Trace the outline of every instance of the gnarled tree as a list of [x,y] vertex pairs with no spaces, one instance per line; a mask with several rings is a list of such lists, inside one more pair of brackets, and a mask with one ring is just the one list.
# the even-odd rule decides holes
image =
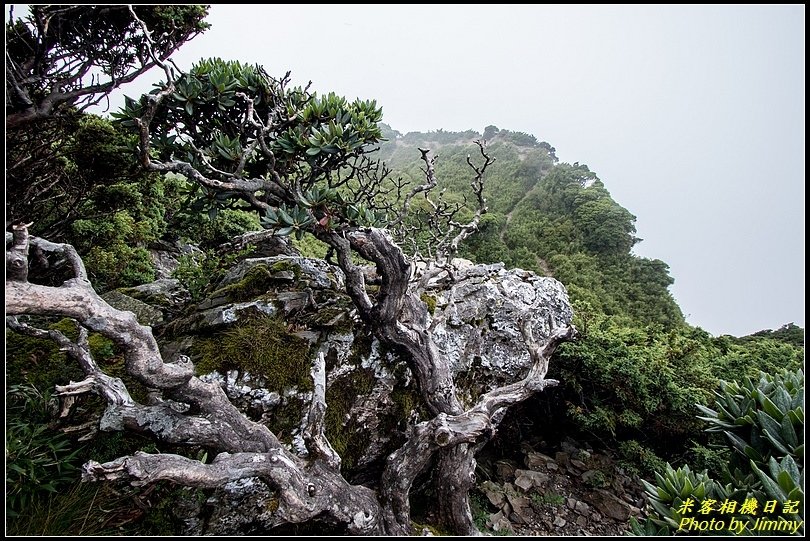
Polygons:
[[83,110],[104,100],[111,91],[133,80],[161,62],[167,60],[176,49],[210,26],[202,21],[207,14],[206,6],[152,6],[100,5],[90,6],[32,5],[26,19],[15,19],[11,10],[6,28],[6,129],[14,129],[36,120],[55,117],[72,110]]
[[[91,389],[108,399],[103,428],[141,431],[167,442],[203,445],[219,453],[210,464],[176,455],[139,453],[102,464],[90,461],[83,469],[87,479],[127,479],[136,484],[168,479],[191,487],[214,487],[239,478],[259,477],[278,490],[280,500],[274,521],[298,523],[317,517],[345,525],[351,533],[411,534],[409,495],[415,478],[433,464],[440,521],[458,534],[476,534],[467,495],[474,482],[475,452],[492,436],[507,408],[558,382],[544,378],[555,346],[575,333],[570,325],[557,326],[543,345],[533,339],[538,322],[527,312],[520,323],[533,366],[522,380],[486,392],[466,407],[460,400],[447,358],[440,355],[432,339],[427,307],[420,298],[430,283],[454,280],[453,257],[460,243],[474,231],[487,206],[482,194],[485,172],[491,161],[482,142],[478,159],[469,158],[474,205],[446,205],[432,198],[437,184],[433,158],[423,149],[425,183],[410,187],[388,177],[386,169],[369,154],[380,136],[381,111],[375,103],[312,93],[306,88],[289,88],[289,76],[276,80],[259,67],[215,60],[201,62],[188,73],[176,75],[147,41],[149,58],[164,69],[167,81],[153,93],[128,102],[117,118],[139,133],[139,160],[148,171],[180,173],[196,185],[212,216],[224,205],[238,205],[261,212],[266,230],[235,239],[234,243],[258,242],[262,237],[312,234],[330,247],[330,257],[345,275],[347,291],[365,325],[382,342],[408,363],[432,418],[409,427],[405,443],[389,457],[376,490],[349,484],[340,474],[340,458],[324,435],[325,371],[323,355],[313,359],[314,390],[303,433],[307,452],[301,457],[284,448],[269,427],[248,420],[228,400],[220,386],[198,380],[187,357],[164,361],[149,328],[139,325],[132,314],[112,308],[94,293],[81,261],[71,247],[28,236],[25,224],[7,234],[6,308],[11,329],[56,340],[84,369],[87,379],[58,389],[64,396]],[[86,344],[87,330],[107,335],[125,352],[127,372],[160,396],[148,405],[136,402],[120,381],[101,373]],[[34,254],[46,254],[67,264],[71,275],[59,287],[38,284],[28,278],[28,264],[49,260]],[[19,315],[56,315],[74,318],[81,330],[75,343],[59,332],[36,329]],[[369,287],[367,274],[355,255],[376,267],[375,292]],[[133,12],[147,36],[149,23]],[[409,255],[401,248],[406,239],[414,241]]]
[[[37,216],[34,232],[54,240],[64,240],[95,187],[138,175],[132,159],[132,168],[124,165],[120,141],[102,140],[107,135],[104,125],[81,112],[107,99],[110,93],[135,79],[157,65],[148,52],[147,42],[158,59],[165,60],[182,45],[208,28],[206,6],[135,6],[132,10],[124,5],[95,6],[31,5],[23,18],[17,17],[11,8],[6,28],[6,225]],[[139,20],[149,24],[146,32]]]

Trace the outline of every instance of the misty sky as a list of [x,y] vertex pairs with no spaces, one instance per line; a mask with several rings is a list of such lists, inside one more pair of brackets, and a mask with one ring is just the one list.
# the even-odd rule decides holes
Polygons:
[[[211,8],[211,30],[183,47],[174,58],[182,68],[207,55],[260,63],[277,76],[291,69],[296,82],[313,81],[313,89],[375,99],[383,106],[385,122],[400,131],[484,129],[489,123],[510,130],[529,132],[555,146],[561,161],[586,163],[603,181],[616,200],[638,217],[639,255],[666,260],[676,281],[672,290],[689,322],[716,334],[746,334],[792,321],[804,327],[805,6],[570,7],[526,6],[469,7],[445,6],[218,6]],[[131,96],[148,87],[146,78],[126,89]]]

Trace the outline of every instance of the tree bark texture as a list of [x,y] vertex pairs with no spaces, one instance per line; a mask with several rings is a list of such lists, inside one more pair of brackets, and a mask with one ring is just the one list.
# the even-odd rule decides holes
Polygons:
[[[322,353],[312,363],[314,390],[303,430],[307,456],[298,456],[287,450],[268,427],[249,420],[232,405],[219,385],[197,379],[188,357],[165,363],[150,328],[139,324],[132,313],[112,308],[93,291],[80,258],[71,247],[28,236],[24,226],[7,237],[6,309],[11,330],[53,339],[83,368],[87,379],[58,388],[63,397],[92,390],[108,401],[100,428],[106,430],[130,430],[148,434],[164,442],[201,445],[219,452],[210,464],[176,455],[139,453],[102,464],[92,461],[83,466],[85,480],[127,479],[135,485],[164,480],[195,487],[216,487],[237,479],[260,478],[278,492],[279,508],[274,514],[279,523],[300,523],[324,515],[356,534],[412,534],[409,498],[414,479],[434,463],[438,518],[443,526],[459,534],[472,535],[478,533],[471,516],[468,495],[475,482],[475,452],[493,434],[508,407],[557,382],[545,379],[549,359],[557,344],[573,336],[573,327],[558,327],[545,344],[535,344],[529,325],[524,325],[524,337],[534,365],[523,380],[497,388],[479,397],[475,404],[465,409],[459,400],[448,361],[438,351],[431,338],[426,307],[419,299],[421,280],[411,278],[411,264],[384,229],[359,229],[345,236],[334,233],[323,237],[335,250],[351,296],[361,316],[381,342],[398,352],[411,368],[423,398],[433,418],[410,427],[405,443],[390,455],[376,490],[349,484],[340,474],[340,458],[324,435],[325,393],[325,363]],[[106,376],[91,357],[87,342],[87,331],[97,332],[114,341],[125,354],[127,372],[145,385],[160,392],[162,399],[148,405],[135,402],[120,379]],[[15,264],[30,248],[64,255],[75,275],[57,287],[28,282],[25,265]],[[75,344],[59,332],[35,329],[21,320],[27,315],[71,317],[77,322],[81,333]],[[375,263],[380,280],[380,290],[372,299],[365,285],[365,275],[350,257],[352,250]]]

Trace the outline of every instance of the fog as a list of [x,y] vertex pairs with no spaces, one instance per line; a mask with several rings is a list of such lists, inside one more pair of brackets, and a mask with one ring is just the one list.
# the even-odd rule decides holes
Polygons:
[[[278,76],[291,69],[295,82],[313,81],[313,89],[375,99],[384,107],[385,121],[398,131],[479,130],[490,124],[506,129],[528,132],[553,145],[562,161],[586,163],[603,181],[616,200],[637,216],[638,255],[666,260],[676,281],[672,290],[689,322],[716,334],[745,334],[791,322],[804,326],[805,6],[578,6],[508,6],[486,7],[430,6],[215,6],[208,19],[213,28],[182,48],[174,58],[182,68],[208,55],[259,63]],[[131,84],[125,91],[132,96],[149,89],[158,74]]]

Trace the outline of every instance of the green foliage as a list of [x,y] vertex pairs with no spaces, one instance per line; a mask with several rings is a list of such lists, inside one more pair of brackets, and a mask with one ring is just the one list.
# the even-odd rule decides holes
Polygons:
[[197,212],[192,205],[183,207],[177,212],[172,222],[171,233],[178,237],[187,239],[196,244],[204,250],[212,250],[235,237],[244,233],[261,229],[258,216],[254,213],[243,210],[230,208],[219,208],[216,213],[212,213],[210,207],[207,212]]
[[[726,440],[719,437],[710,437],[708,446],[693,441],[687,453],[685,462],[692,465],[695,471],[706,471],[713,479],[723,479],[727,471],[732,458],[732,450],[724,444]],[[656,470],[663,471],[663,465]]]
[[[6,328],[6,375],[8,383],[30,385],[39,389],[51,389],[56,385],[81,380],[83,374],[75,362],[69,361],[67,357],[52,340],[32,337],[12,331]],[[110,340],[97,333],[91,333],[88,338],[91,355],[102,364],[115,356],[115,348]],[[74,341],[78,335],[75,323],[72,319],[65,318],[57,321],[49,320],[37,320],[32,323],[38,327],[61,332]]]
[[[489,212],[481,221],[478,233],[468,239],[462,247],[461,255],[482,263],[503,262],[509,267],[518,267],[555,277],[566,285],[573,300],[586,301],[604,314],[626,316],[642,327],[654,322],[672,328],[683,324],[683,317],[668,289],[672,282],[667,265],[663,261],[640,258],[629,252],[638,240],[635,236],[634,216],[614,201],[598,177],[583,164],[558,164],[553,147],[527,134],[498,129],[492,126],[487,129],[491,141],[486,151],[497,160],[488,170],[484,193],[488,202]],[[462,203],[470,197],[468,182],[470,171],[465,157],[476,150],[470,144],[477,134],[438,132],[429,134],[412,133],[382,145],[381,152],[397,174],[415,183],[421,179],[416,146],[433,148],[440,156],[435,168],[437,177],[441,179],[445,200]]]
[[533,502],[539,505],[556,506],[561,506],[565,504],[565,498],[552,490],[550,490],[542,493],[533,492],[530,497]]
[[[178,280],[184,288],[188,290],[191,297],[192,301],[198,302],[204,298],[204,294],[211,281],[211,277],[206,271],[205,261],[210,261],[208,257],[202,255],[192,254],[183,254],[178,260],[178,266],[172,273],[172,277]],[[209,264],[210,267],[216,267],[216,264]]]
[[792,323],[789,323],[776,330],[770,330],[770,329],[759,331],[747,337],[742,337],[740,341],[747,341],[754,340],[758,338],[768,338],[802,348],[804,347],[804,329]]
[[645,475],[653,475],[659,471],[663,471],[665,467],[665,463],[655,452],[636,441],[632,440],[620,441],[618,450],[624,466],[632,471]]
[[425,304],[429,313],[433,315],[435,312],[437,301],[435,297],[426,293],[422,293],[420,298]]
[[[787,455],[778,462],[774,457],[768,458],[767,469],[759,467],[755,461],[750,460],[750,467],[762,484],[763,490],[769,499],[773,499],[780,502],[795,501],[803,503],[804,499],[804,482],[803,469],[791,455]],[[802,511],[800,516],[804,517]]]
[[670,535],[668,528],[659,526],[648,517],[644,522],[639,522],[637,518],[631,516],[629,520],[630,530],[629,535],[649,537],[654,536],[663,536]]
[[[772,339],[763,338],[756,342],[732,343],[724,337],[714,338],[704,331],[685,326],[668,330],[659,325],[637,326],[626,317],[605,315],[588,303],[574,302],[576,324],[581,333],[577,342],[561,345],[548,375],[563,382],[562,400],[573,429],[604,442],[611,441],[626,453],[625,459],[644,472],[655,468],[655,463],[644,459],[643,454],[627,448],[628,441],[635,440],[655,454],[670,459],[688,451],[688,445],[705,444],[709,436],[703,433],[701,420],[694,416],[694,402],[722,404],[722,399],[714,396],[721,378],[743,379],[753,370],[766,369],[774,364],[792,367],[799,365],[802,352],[784,343],[775,348]],[[772,354],[764,358],[755,358],[752,351],[762,351],[765,345]],[[786,352],[781,361],[775,359],[776,352]],[[748,359],[744,365],[738,361],[741,357]]]
[[332,229],[341,224],[350,226],[381,227],[386,221],[386,213],[374,210],[361,203],[348,201],[337,191],[329,189],[320,189],[316,186],[298,198],[297,206],[289,207],[283,204],[276,208],[269,208],[261,220],[262,226],[267,229],[274,229],[277,236],[286,236],[294,234],[296,240],[300,241],[311,226],[317,222],[321,228]]
[[[266,209],[261,225],[276,231],[279,236],[294,235],[300,241],[306,231],[317,228],[331,229],[339,225],[382,225],[385,215],[374,210],[369,196],[364,203],[355,191],[360,177],[377,174],[380,169],[367,155],[382,136],[379,124],[383,114],[376,102],[358,99],[350,101],[333,93],[318,95],[301,88],[288,88],[289,78],[276,79],[268,75],[261,66],[213,58],[201,61],[173,82],[173,91],[162,99],[150,123],[151,149],[158,160],[182,160],[197,170],[216,177],[226,178],[230,175],[254,179],[266,178],[282,185],[293,178],[295,200],[280,204],[266,192],[247,198],[244,193],[195,185],[189,192],[188,206],[191,211],[206,214],[212,221],[225,210]],[[127,98],[123,109],[113,115],[124,127],[136,129],[146,111],[147,95],[138,100]],[[261,121],[244,122],[245,109],[251,110]],[[275,204],[268,208],[257,201],[269,200]],[[367,183],[374,186],[376,178]]]
[[470,506],[473,519],[474,522],[479,531],[484,532],[498,534],[498,532],[493,532],[487,525],[491,513],[490,504],[486,496],[482,493],[476,490],[470,492]]
[[14,535],[67,536],[176,535],[179,531],[172,510],[178,499],[198,497],[201,492],[187,489],[169,489],[161,483],[147,487],[128,487],[106,483],[89,483],[75,482],[56,493],[45,493],[34,499],[29,506],[7,522],[7,534]]
[[148,251],[142,247],[133,248],[123,243],[114,243],[107,249],[95,246],[88,252],[84,258],[85,263],[99,290],[103,291],[114,288],[138,285],[154,281],[155,277],[153,264]]
[[776,373],[784,369],[793,370],[802,366],[804,359],[804,346],[797,346],[790,342],[777,340],[769,336],[753,336],[742,339],[735,339],[728,337],[721,337],[717,339],[718,345],[724,350],[723,363],[727,371],[734,376],[726,376],[727,379],[741,381],[747,377],[754,379],[759,379],[759,372]]
[[[774,499],[780,507],[788,501],[797,502],[796,513],[786,515],[775,509],[762,516],[770,520],[803,522],[804,483],[803,466],[803,408],[804,374],[802,370],[771,375],[761,373],[758,383],[747,378],[744,383],[722,382],[720,391],[716,392],[715,409],[702,405],[697,406],[703,414],[700,418],[710,423],[708,431],[726,434],[730,446],[739,458],[736,463],[731,463],[722,474],[727,484],[723,485],[705,473],[695,474],[686,465],[674,470],[668,463],[662,473],[656,473],[656,485],[643,481],[652,508],[646,529],[636,522],[632,529],[638,536],[649,530],[649,521],[664,529],[666,533],[678,531],[684,517],[694,516],[703,501],[735,501],[740,507],[745,500],[753,500],[760,504]],[[716,515],[729,524],[730,514],[719,514],[716,508],[710,513],[701,513],[701,521]],[[752,527],[745,515],[737,519],[748,528]],[[725,530],[706,532],[715,535],[729,532]],[[743,512],[738,509],[730,513],[738,517]],[[742,531],[751,535],[750,528]]]
[[203,253],[198,252],[181,255],[178,261],[178,266],[172,274],[189,292],[193,302],[200,302],[210,290],[225,274],[237,260],[249,255],[253,250],[252,246],[240,251],[224,255],[218,255],[213,249]]
[[770,463],[770,459],[788,456],[804,457],[804,423],[803,408],[804,374],[803,369],[772,375],[761,372],[758,382],[746,377],[743,382],[721,382],[720,391],[716,392],[714,408],[698,404],[699,409],[703,415],[699,418],[709,423],[709,431],[724,433],[734,450],[746,461],[750,460],[762,466]]
[[625,326],[611,318],[594,314],[590,319],[579,324],[582,334],[579,340],[561,347],[549,375],[563,382],[566,390],[568,414],[575,423],[583,429],[601,437],[617,440],[636,439],[642,434],[654,439],[663,448],[687,434],[697,433],[700,426],[693,416],[692,404],[697,400],[708,400],[713,383],[709,353],[703,348],[680,352],[675,346],[680,335],[665,332],[659,327],[638,328]]
[[[351,102],[333,93],[313,95],[300,88],[287,89],[286,81],[270,77],[261,66],[213,58],[201,61],[188,73],[182,74],[175,85],[175,92],[162,102],[153,124],[156,139],[155,150],[163,159],[172,156],[189,161],[194,167],[207,170],[211,167],[230,172],[242,167],[255,178],[272,170],[284,177],[302,162],[312,171],[327,171],[335,169],[351,157],[363,155],[365,146],[380,141],[381,131],[377,124],[381,119],[381,110],[374,101],[355,100]],[[278,159],[270,159],[265,153],[252,151],[251,143],[257,132],[242,121],[246,100],[250,99],[259,118],[275,118],[280,114],[293,119],[272,142],[271,147]],[[126,126],[134,127],[137,119],[143,114],[146,96],[139,101],[128,99],[123,110],[113,115]]]
[[244,301],[254,298],[263,294],[272,286],[275,281],[273,273],[275,269],[271,269],[263,264],[259,264],[252,267],[248,270],[243,278],[237,282],[228,285],[212,293],[212,297],[224,297],[233,302]]
[[[165,234],[167,227],[166,216],[174,211],[178,203],[170,182],[157,175],[142,172],[130,149],[134,141],[133,137],[104,119],[91,115],[77,115],[37,134],[18,133],[8,140],[10,157],[14,166],[9,168],[8,176],[10,217],[33,223],[31,232],[36,235],[73,244],[84,258],[95,287],[99,290],[147,282],[154,278],[153,266],[145,247]],[[47,148],[30,149],[35,142]],[[24,156],[33,152],[34,157]]]
[[328,246],[316,238],[312,234],[306,233],[302,239],[293,239],[292,242],[293,246],[303,257],[325,259],[328,250]]
[[52,400],[49,393],[42,393],[35,387],[27,385],[15,385],[8,389],[6,429],[6,479],[7,511],[15,516],[23,509],[30,505],[35,497],[44,492],[55,493],[78,478],[78,461],[77,456],[79,452],[63,433],[52,429],[47,424],[51,419]]
[[[142,51],[148,49],[164,59],[186,41],[209,27],[203,20],[208,12],[207,6],[195,5],[176,6],[140,5],[133,7],[136,18],[127,6],[91,6],[31,5],[27,18],[10,20],[6,26],[7,61],[9,65],[7,114],[12,117],[11,126],[18,126],[23,119],[30,123],[41,117],[55,117],[72,109],[97,103],[114,88],[134,78],[147,68],[152,59]],[[30,115],[31,109],[40,110],[40,115]],[[148,36],[141,25],[142,21],[150,31]],[[84,77],[92,72],[92,84]]]
[[478,133],[472,130],[468,130],[463,132],[458,132],[446,131],[440,128],[436,130],[428,132],[410,132],[406,134],[401,138],[402,142],[411,145],[418,145],[427,142],[437,143],[442,145],[458,143],[467,143],[471,142],[475,139],[481,137]]
[[[649,498],[649,503],[655,514],[651,521],[659,526],[675,531],[679,528],[682,518],[692,516],[695,510],[694,505],[698,505],[707,498],[716,499],[716,483],[704,473],[693,473],[688,466],[683,466],[675,470],[668,463],[663,473],[656,473],[656,486],[642,480]],[[691,500],[694,506],[689,511],[681,511],[686,501]]]
[[104,522],[109,519],[109,513],[101,509],[102,499],[107,505],[111,499],[107,498],[98,499],[98,495],[103,485],[74,482],[73,484],[67,485],[57,492],[48,492],[37,494],[26,507],[11,515],[7,523],[7,534],[16,536],[47,535],[59,536],[71,534],[78,535],[111,535],[117,532],[103,526]]
[[275,228],[277,236],[286,236],[294,232],[298,241],[302,239],[306,227],[314,223],[315,219],[304,207],[307,206],[302,202],[302,207],[287,208],[284,204],[277,209],[268,209],[264,218],[262,218],[262,225],[266,228],[271,229]]

